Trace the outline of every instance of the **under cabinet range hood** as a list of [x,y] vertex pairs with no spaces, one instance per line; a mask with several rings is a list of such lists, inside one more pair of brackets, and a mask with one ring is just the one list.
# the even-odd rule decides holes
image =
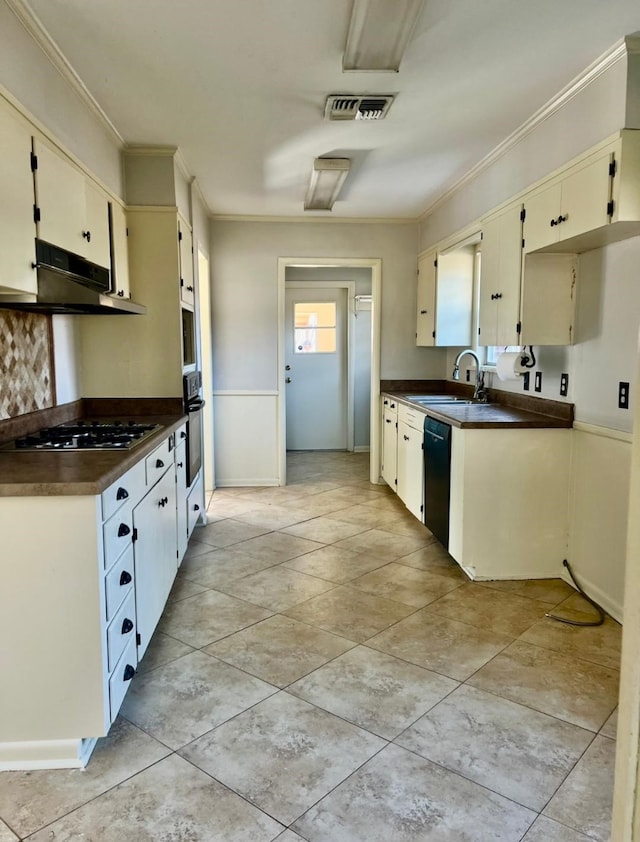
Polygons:
[[146,307],[126,299],[108,295],[111,289],[110,271],[82,257],[36,239],[37,293],[0,294],[0,309],[12,309],[50,314],[91,314],[95,315],[146,314]]

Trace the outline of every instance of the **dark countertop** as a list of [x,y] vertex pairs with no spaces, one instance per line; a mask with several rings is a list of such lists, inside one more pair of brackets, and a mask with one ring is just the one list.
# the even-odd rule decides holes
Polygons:
[[[129,450],[106,450],[63,452],[59,451],[0,451],[0,497],[50,496],[55,495],[98,495],[135,464],[149,454],[171,433],[177,430],[188,418],[180,411],[158,413],[156,406],[142,404],[135,416],[137,420],[160,425],[160,429],[142,442]],[[87,400],[87,407],[95,411],[76,413],[74,417],[78,418],[110,414],[95,400],[91,405]],[[40,426],[47,426],[49,418]],[[133,415],[129,409],[126,415]],[[103,412],[95,412],[99,407]],[[155,415],[150,409],[156,409]]]
[[[456,427],[468,429],[510,429],[571,428],[573,421],[573,405],[538,398],[528,397],[524,400],[517,395],[519,406],[515,406],[506,402],[508,393],[490,394],[493,401],[486,404],[461,404],[454,402],[427,406],[410,401],[411,390],[400,392],[388,391],[382,392],[403,404],[419,410],[425,414]],[[430,393],[427,389],[414,393],[422,395]],[[456,394],[467,397],[465,393],[456,390]],[[441,389],[437,393],[442,395],[446,391]]]

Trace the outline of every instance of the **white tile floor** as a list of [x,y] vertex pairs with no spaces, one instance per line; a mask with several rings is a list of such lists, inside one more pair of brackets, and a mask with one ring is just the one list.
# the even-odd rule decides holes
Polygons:
[[419,842],[573,842],[609,839],[621,628],[609,618],[601,628],[572,628],[544,618],[550,608],[570,614],[588,609],[561,581],[471,584],[425,528],[417,522],[387,488],[369,485],[367,454],[301,453],[290,455],[287,488],[223,489],[213,495],[207,528],[197,529],[162,619],[109,737],[101,740],[86,770],[0,774],[0,840],[135,842]]

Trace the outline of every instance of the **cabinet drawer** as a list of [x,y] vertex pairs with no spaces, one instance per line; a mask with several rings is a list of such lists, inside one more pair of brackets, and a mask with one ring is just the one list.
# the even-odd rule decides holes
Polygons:
[[411,407],[400,404],[398,412],[398,421],[406,424],[414,429],[419,431],[423,430],[425,414],[419,410]]
[[203,501],[203,495],[202,472],[199,478],[191,487],[187,499],[187,532],[190,537],[198,519],[202,513]]
[[398,404],[397,400],[388,396],[383,396],[382,401],[383,412],[388,412],[395,413],[397,416],[398,410]]
[[133,518],[132,513],[133,503],[128,501],[126,506],[124,506],[111,517],[103,526],[104,548],[103,558],[105,571],[109,569],[127,547],[131,547],[133,534]]
[[113,617],[124,599],[133,588],[134,572],[134,562],[133,545],[130,545],[106,576],[105,582],[106,600],[106,615],[107,623]]
[[110,715],[111,723],[115,720],[127,690],[136,671],[137,661],[137,654],[135,636],[133,636],[126,647],[109,681]]
[[160,479],[173,462],[172,446],[173,442],[173,436],[168,436],[145,460],[146,485],[149,489]]
[[122,506],[128,501],[135,503],[142,496],[145,486],[145,469],[144,462],[140,461],[102,493],[102,520],[106,521]]
[[108,669],[111,671],[125,648],[132,639],[135,645],[135,634],[135,596],[132,588],[129,595],[121,606],[107,630]]

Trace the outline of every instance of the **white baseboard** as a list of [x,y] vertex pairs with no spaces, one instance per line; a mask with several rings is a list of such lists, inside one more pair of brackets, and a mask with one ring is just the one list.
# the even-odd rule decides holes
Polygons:
[[370,446],[366,446],[362,445],[364,446],[354,446],[354,452],[358,453],[365,452],[370,452]]
[[262,477],[258,478],[236,478],[227,480],[218,478],[216,484],[216,488],[245,487],[268,487],[277,486],[280,484],[278,478],[267,478]]

